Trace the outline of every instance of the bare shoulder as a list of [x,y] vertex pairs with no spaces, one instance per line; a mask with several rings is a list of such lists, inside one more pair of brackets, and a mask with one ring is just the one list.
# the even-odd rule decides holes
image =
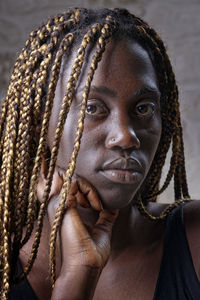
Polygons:
[[[194,227],[198,230],[198,226],[200,226],[200,200],[193,200],[195,201],[188,202],[184,207],[184,222],[188,229]],[[200,228],[199,229],[200,231]]]
[[195,240],[198,239],[200,245],[200,200],[196,200],[186,204],[184,207],[184,222],[187,235],[188,239],[192,239],[195,238]]
[[[199,230],[200,233],[200,200],[193,200],[195,201],[188,202],[184,207],[184,223],[187,228],[187,230]],[[158,216],[169,206],[169,203],[164,203],[150,202],[147,207],[148,211],[153,215]]]
[[200,280],[200,200],[196,200],[186,204],[184,207],[184,222],[186,233],[187,238],[193,261],[196,272]]
[[158,217],[166,208],[169,204],[165,203],[151,202],[149,202],[147,206],[147,208],[148,212],[154,216]]

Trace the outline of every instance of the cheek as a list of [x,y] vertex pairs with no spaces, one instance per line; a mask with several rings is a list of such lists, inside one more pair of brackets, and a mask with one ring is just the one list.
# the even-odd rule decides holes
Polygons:
[[81,141],[81,144],[78,156],[78,161],[79,159],[79,158],[83,157],[88,160],[89,160],[93,159],[94,155],[100,152],[104,145],[104,135],[101,130],[100,127],[96,126],[91,131],[90,129],[87,125],[87,123],[86,122],[83,133]]
[[[80,148],[77,159],[76,166],[77,170],[82,170],[83,168],[87,169],[95,160],[97,155],[104,144],[104,135],[105,135],[102,131],[102,126],[98,126],[96,123],[96,126],[90,126],[85,118],[83,134],[82,135]],[[76,135],[77,127],[78,113],[69,112],[64,129],[59,148],[59,152],[57,162],[59,166],[66,169],[70,160],[73,149],[75,139]]]
[[144,130],[143,129],[143,134],[141,134],[141,148],[146,154],[149,164],[150,166],[152,162],[156,152],[160,140],[161,134],[162,129],[161,124],[160,118],[156,120],[154,120],[153,124]]
[[95,147],[101,147],[104,143],[106,134],[105,131],[105,126],[100,123],[94,124],[91,125],[86,119],[85,122],[83,134],[81,142],[81,148],[83,144],[84,146],[91,145]]
[[79,152],[77,158],[76,167],[76,171],[81,177],[81,175],[90,181],[93,182],[94,178],[93,178],[98,169],[100,162],[105,159],[104,158],[106,154],[105,147],[105,135],[104,126],[97,124],[90,126],[91,124],[85,120],[85,124]]
[[76,135],[77,125],[77,119],[73,114],[69,112],[64,128],[60,143],[59,148],[57,163],[57,165],[58,165],[63,168],[66,169],[71,158],[72,153],[75,139]]

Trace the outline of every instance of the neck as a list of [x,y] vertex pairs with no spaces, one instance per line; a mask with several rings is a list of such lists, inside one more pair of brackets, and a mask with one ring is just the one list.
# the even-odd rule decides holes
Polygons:
[[[121,209],[119,215],[113,228],[111,246],[112,249],[117,251],[125,247],[129,244],[130,244],[130,241],[135,242],[133,241],[138,239],[137,238],[138,234],[137,234],[140,224],[141,226],[141,216],[137,209],[135,205],[130,205],[125,208]],[[92,232],[92,230],[98,218],[98,213],[91,209],[80,208],[79,213],[83,222],[89,231],[90,232]],[[145,221],[143,220],[142,220],[143,223]]]
[[132,205],[121,210],[115,224],[113,229],[112,240],[112,249],[115,250],[119,250],[129,245],[131,240],[132,241],[132,243],[135,238],[137,232],[138,226],[138,221],[140,217],[139,213],[136,207]]

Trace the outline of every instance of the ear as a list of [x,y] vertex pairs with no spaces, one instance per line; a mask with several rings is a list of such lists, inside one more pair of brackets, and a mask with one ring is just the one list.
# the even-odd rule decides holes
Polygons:
[[[48,165],[46,160],[43,156],[42,161],[42,163],[40,172],[40,176],[39,181],[37,187],[37,195],[39,202],[42,202],[43,194],[46,185],[47,179]],[[62,172],[59,172],[59,168],[57,167],[56,167],[54,172],[53,177],[50,194],[49,193],[49,198],[51,198],[53,196],[58,195],[61,191],[61,190],[63,183],[63,179]]]

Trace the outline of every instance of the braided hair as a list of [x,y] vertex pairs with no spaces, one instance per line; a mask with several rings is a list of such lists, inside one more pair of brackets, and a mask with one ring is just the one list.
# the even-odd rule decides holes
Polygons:
[[[111,9],[91,10],[83,8],[73,8],[48,20],[45,24],[32,32],[16,62],[11,77],[6,97],[2,104],[0,124],[0,251],[2,258],[0,262],[0,283],[1,299],[7,299],[10,285],[13,279],[13,275],[20,248],[29,240],[36,220],[37,226],[31,253],[22,275],[27,275],[30,271],[37,255],[43,225],[43,221],[49,201],[49,196],[61,138],[65,122],[75,93],[77,82],[82,70],[85,54],[91,43],[95,47],[84,90],[72,155],[66,173],[62,189],[62,195],[52,227],[49,244],[50,250],[50,267],[53,286],[55,281],[55,259],[56,237],[61,224],[65,208],[66,201],[75,167],[83,131],[86,105],[91,82],[95,71],[108,43],[112,39],[123,37],[132,39],[140,43],[149,54],[156,72],[161,96],[162,133],[159,145],[149,172],[145,180],[144,188],[136,194],[138,208],[142,214],[153,220],[164,219],[172,208],[181,202],[190,200],[188,192],[185,168],[184,151],[178,99],[178,92],[173,71],[165,48],[158,34],[144,21],[124,9]],[[38,204],[36,191],[43,157],[45,152],[48,129],[55,93],[56,86],[59,78],[63,57],[67,58],[75,44],[78,49],[66,87],[66,92],[62,102],[53,144],[49,159],[46,183],[41,204]],[[174,177],[175,202],[167,207],[160,217],[151,216],[146,209],[145,206],[148,201],[156,201],[156,197],[165,190]],[[169,170],[163,186],[159,187],[162,169],[170,146],[172,144],[172,152]]]

